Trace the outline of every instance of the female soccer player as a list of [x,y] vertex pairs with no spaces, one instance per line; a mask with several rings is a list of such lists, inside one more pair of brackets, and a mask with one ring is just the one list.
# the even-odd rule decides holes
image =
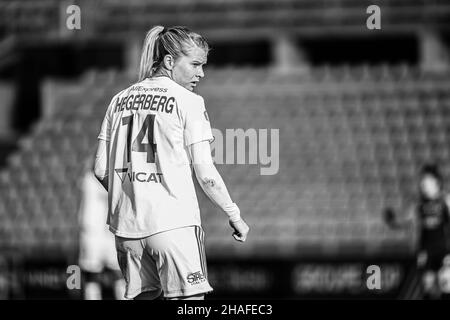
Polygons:
[[192,91],[204,76],[203,67],[206,63],[209,47],[204,38],[184,27],[169,27],[156,26],[148,32],[143,46],[139,75],[139,82],[118,93],[111,101],[102,124],[96,156],[95,175],[108,191],[109,211],[107,223],[115,236],[119,264],[126,282],[126,299],[149,299],[203,299],[205,294],[213,290],[208,282],[204,244],[204,233],[202,228],[198,203],[192,178],[191,163],[201,187],[211,200],[227,214],[234,238],[243,243],[250,229],[241,217],[239,208],[232,200],[220,175],[213,164],[209,142],[214,140],[203,98]]

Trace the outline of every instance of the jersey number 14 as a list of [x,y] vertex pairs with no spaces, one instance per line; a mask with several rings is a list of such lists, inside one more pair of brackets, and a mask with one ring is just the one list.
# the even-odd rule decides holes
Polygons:
[[[131,144],[133,121],[134,117],[130,116],[122,118],[122,125],[127,125],[127,162],[131,162],[131,151],[138,152],[147,152],[147,163],[155,163],[155,159],[156,145],[153,141],[153,131],[154,127],[155,115],[147,115],[139,132],[137,136]],[[143,143],[146,132],[147,134],[148,143]]]

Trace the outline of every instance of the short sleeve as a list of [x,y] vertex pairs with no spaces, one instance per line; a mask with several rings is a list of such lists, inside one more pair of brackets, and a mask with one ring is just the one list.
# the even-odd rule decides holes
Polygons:
[[114,97],[111,102],[108,108],[105,116],[102,123],[99,135],[98,134],[98,139],[108,141],[110,141],[111,129],[111,121],[112,107],[117,97]]
[[187,112],[185,119],[184,131],[185,145],[188,146],[192,144],[207,140],[211,143],[214,139],[212,132],[208,114],[206,110],[203,98],[199,97],[196,104],[191,107]]

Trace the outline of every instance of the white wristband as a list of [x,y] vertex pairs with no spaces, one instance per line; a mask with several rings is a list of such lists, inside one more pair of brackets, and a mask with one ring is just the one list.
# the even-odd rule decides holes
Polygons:
[[228,216],[230,221],[232,222],[236,222],[240,220],[241,220],[240,214],[240,210],[236,204],[235,203],[231,203],[231,204],[226,205],[223,209]]

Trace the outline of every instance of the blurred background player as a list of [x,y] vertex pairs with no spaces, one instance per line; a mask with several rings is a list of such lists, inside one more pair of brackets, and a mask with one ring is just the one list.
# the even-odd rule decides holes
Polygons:
[[117,260],[114,235],[109,231],[105,223],[108,211],[107,193],[95,177],[92,167],[92,163],[90,161],[81,180],[81,187],[82,195],[79,215],[80,219],[80,243],[79,264],[84,276],[82,290],[84,300],[100,300],[105,298],[105,287],[112,288],[114,298],[121,301],[124,297],[125,283],[121,273]]
[[[407,216],[402,219],[396,215],[393,209],[387,208],[384,214],[385,221],[391,228],[404,228],[416,222],[419,233],[419,244],[417,260],[418,266],[422,272],[422,283],[426,299],[435,299],[439,297],[441,292],[438,279],[438,274],[443,265],[443,260],[449,252],[450,196],[444,192],[443,183],[443,179],[437,166],[433,164],[426,164],[422,169],[420,173],[419,184],[419,202],[411,208]],[[443,279],[447,272],[441,275]]]
[[438,274],[438,278],[439,286],[441,293],[441,299],[446,300],[450,300],[450,254],[447,254],[443,260],[443,265],[439,271]]

